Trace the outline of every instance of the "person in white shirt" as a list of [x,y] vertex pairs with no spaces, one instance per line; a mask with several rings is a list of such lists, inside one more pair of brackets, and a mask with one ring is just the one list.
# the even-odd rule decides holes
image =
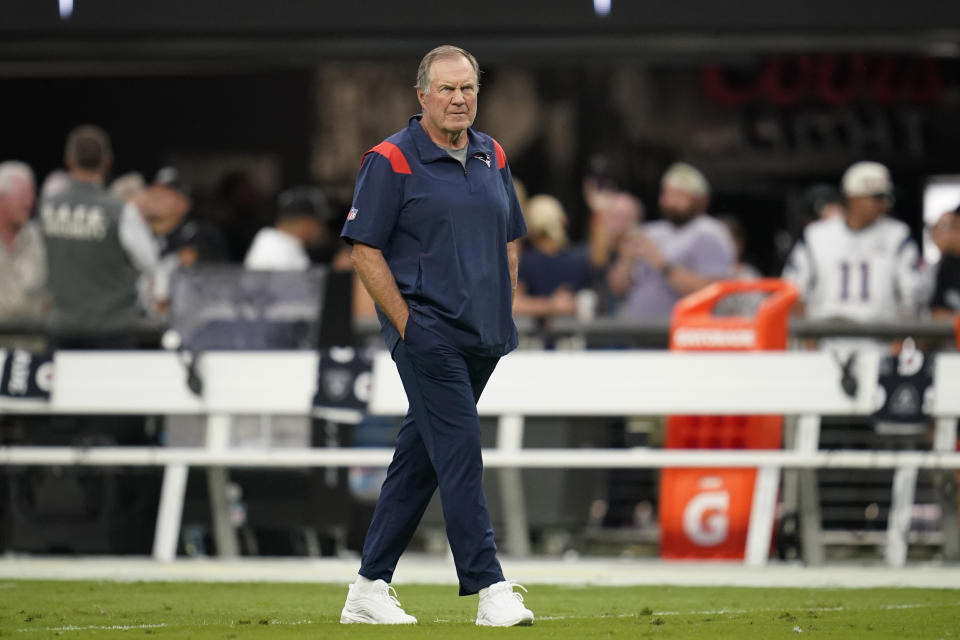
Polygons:
[[33,172],[28,165],[17,161],[0,162],[0,318],[39,316],[44,310],[46,299],[44,288],[46,281],[46,255],[41,233],[38,227],[31,219],[35,201],[35,182]]
[[809,224],[792,251],[782,276],[795,283],[800,290],[804,314],[811,319],[843,319],[856,322],[872,322],[916,317],[923,289],[918,248],[907,225],[887,215],[893,204],[893,185],[887,167],[875,162],[857,162],[843,176],[842,185],[847,204],[844,216],[835,216]]
[[254,270],[289,270],[302,271],[310,268],[311,260],[307,250],[323,244],[328,234],[327,224],[331,216],[330,208],[324,195],[319,189],[308,187],[294,187],[283,192],[278,196],[276,221],[273,227],[266,227],[258,231],[245,257],[244,264],[246,268]]
[[[926,280],[922,271],[919,250],[906,224],[887,215],[893,205],[893,184],[886,166],[875,162],[857,162],[843,174],[842,187],[846,202],[844,214],[814,222],[807,226],[793,250],[783,271],[783,277],[793,282],[799,289],[801,298],[798,308],[809,320],[843,320],[854,323],[884,322],[916,318],[925,297]],[[889,344],[878,340],[834,338],[820,341],[820,346],[846,361],[857,351],[878,350],[882,353],[889,353]]]

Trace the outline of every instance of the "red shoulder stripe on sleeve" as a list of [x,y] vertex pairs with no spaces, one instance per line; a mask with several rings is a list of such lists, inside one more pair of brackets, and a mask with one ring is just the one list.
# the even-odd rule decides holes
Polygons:
[[495,149],[498,165],[498,169],[503,169],[506,165],[506,155],[500,144],[496,140],[491,138],[493,142]]
[[361,161],[361,164],[366,155],[372,152],[378,153],[388,159],[394,172],[402,174],[412,174],[410,167],[403,153],[397,146],[390,142],[384,141],[374,147],[365,153]]

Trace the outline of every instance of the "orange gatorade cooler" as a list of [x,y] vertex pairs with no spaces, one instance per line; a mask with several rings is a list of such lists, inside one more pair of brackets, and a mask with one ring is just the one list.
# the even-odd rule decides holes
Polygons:
[[[744,555],[756,473],[754,468],[731,469],[664,469],[661,475],[659,506],[661,557],[668,559],[743,559]],[[786,349],[789,315],[798,295],[793,285],[779,278],[715,283],[679,301],[672,312],[670,346],[672,350],[740,351]],[[668,416],[666,423],[665,447],[687,449],[780,449],[782,445],[783,416],[725,416]],[[719,302],[735,300],[734,296],[757,302],[753,315],[716,315]]]

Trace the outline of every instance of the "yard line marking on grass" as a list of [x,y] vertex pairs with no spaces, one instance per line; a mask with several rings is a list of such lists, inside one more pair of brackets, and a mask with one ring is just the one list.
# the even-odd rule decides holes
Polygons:
[[753,609],[726,609],[683,611],[653,611],[648,614],[634,613],[626,613],[589,616],[539,616],[536,620],[547,621],[554,621],[588,619],[633,618],[663,616],[698,615],[737,615],[761,613],[774,613],[786,611],[796,611],[821,613],[838,612],[854,610],[896,610],[925,608],[945,606],[937,604],[893,604],[887,605],[864,607],[788,607]]
[[[16,631],[23,633],[34,632],[55,632],[92,630],[115,631],[127,631],[153,629],[167,627],[168,623],[158,623],[154,624],[126,625],[95,625],[83,626],[69,625],[58,627],[32,628],[21,628]],[[290,621],[272,620],[260,624],[291,626],[314,624],[313,620],[306,619]],[[214,622],[204,621],[199,624],[206,627],[219,626],[233,627],[238,626],[233,622]],[[243,626],[254,626],[252,624]]]
[[[782,611],[805,611],[821,613],[828,612],[838,612],[850,610],[889,610],[912,609],[934,607],[943,605],[917,604],[895,604],[864,607],[799,607],[751,609],[727,609],[692,611],[655,611],[650,615],[712,615],[735,614],[764,613],[772,613]],[[621,616],[632,616],[638,614],[621,614]]]
[[0,583],[0,589],[10,589],[17,588],[18,585],[15,583]]
[[33,632],[37,631],[52,632],[72,631],[95,630],[121,631],[140,630],[166,627],[167,623],[160,623],[158,624],[120,625],[97,625],[81,626],[69,625],[60,627],[32,628],[24,628],[18,629],[18,632]]
[[[847,610],[843,607],[821,607],[817,608],[805,607],[788,607],[786,608],[741,609],[728,609],[685,611],[654,611],[649,615],[661,616],[665,615],[669,616],[678,615],[736,615],[756,613],[771,613],[785,611],[807,611],[820,613],[825,612],[837,612]],[[632,617],[637,616],[640,614],[620,614],[620,617]],[[877,607],[869,607],[870,611]]]

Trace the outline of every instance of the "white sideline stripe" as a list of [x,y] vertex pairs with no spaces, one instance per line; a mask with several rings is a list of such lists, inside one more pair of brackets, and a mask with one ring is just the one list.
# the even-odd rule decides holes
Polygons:
[[[575,589],[587,585],[624,586],[717,586],[827,588],[911,587],[960,589],[960,566],[917,562],[900,569],[880,565],[838,564],[822,567],[806,567],[796,564],[773,562],[763,568],[750,568],[734,562],[695,562],[669,563],[654,559],[584,558],[570,561],[542,558],[517,559],[508,556],[502,559],[507,575],[523,584],[557,585]],[[181,558],[169,563],[158,562],[145,558],[94,556],[65,558],[23,555],[0,557],[0,580],[80,580],[194,582],[332,583],[345,585],[355,580],[360,558],[333,558],[245,559],[230,560]],[[457,584],[452,560],[428,554],[408,553],[399,564],[394,582],[399,587],[409,584]]]
[[[23,633],[34,632],[52,632],[98,630],[113,631],[125,631],[161,628],[167,627],[168,623],[159,623],[155,624],[123,625],[98,625],[78,626],[70,625],[58,627],[34,628],[21,628],[16,631]],[[208,622],[190,623],[190,626],[199,626],[203,627],[224,626],[232,628],[251,626],[257,626],[262,623],[254,623],[239,625],[232,621],[228,623],[214,623]],[[264,624],[272,626],[295,626],[307,624],[314,624],[314,621],[306,619],[291,621],[272,620]]]
[[167,627],[167,623],[160,623],[156,624],[120,625],[98,625],[78,626],[70,625],[58,627],[34,628],[21,628],[16,631],[23,633],[26,632],[54,632],[73,631],[96,630],[124,631],[150,629]]

